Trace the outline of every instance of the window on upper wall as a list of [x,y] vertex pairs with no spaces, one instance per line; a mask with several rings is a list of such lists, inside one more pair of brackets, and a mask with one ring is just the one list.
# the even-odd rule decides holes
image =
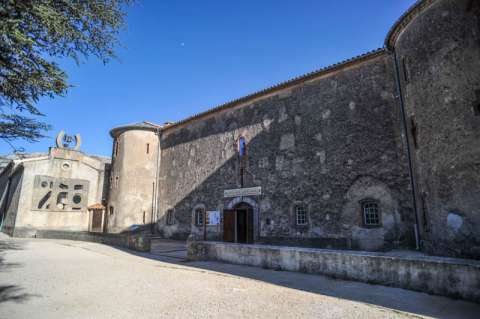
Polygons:
[[408,59],[407,57],[403,57],[401,61],[402,63],[403,77],[405,82],[408,83],[410,79],[409,74],[408,67],[407,62],[408,64]]
[[239,137],[237,145],[238,149],[239,159],[239,169],[240,187],[244,187],[245,177],[246,156],[247,154],[247,145],[245,137],[241,136],[242,137]]
[[173,225],[174,223],[174,210],[172,209],[168,209],[166,213],[166,224],[169,225]]
[[305,206],[301,205],[296,205],[295,208],[295,215],[296,225],[302,226],[307,225],[307,212]]
[[364,226],[380,226],[380,212],[379,207],[377,201],[368,199],[361,202],[362,212],[363,222]]
[[474,112],[475,116],[480,116],[480,103],[475,105],[474,106]]
[[114,208],[115,207],[111,206],[109,208],[109,214],[112,215],[114,214]]
[[413,141],[413,144],[415,148],[418,148],[418,131],[416,122],[414,116],[411,116],[410,119],[410,125],[411,133]]
[[119,144],[117,139],[115,139],[114,146],[114,155],[117,156],[118,154],[118,152]]
[[238,148],[239,156],[240,158],[244,158],[246,156],[247,152],[247,148],[246,141],[245,137],[241,136],[238,141]]
[[148,142],[146,145],[146,153],[149,154],[150,146],[150,145]]
[[473,111],[474,109],[474,115],[476,116],[480,116],[480,90],[477,90],[475,91],[476,99],[474,102]]

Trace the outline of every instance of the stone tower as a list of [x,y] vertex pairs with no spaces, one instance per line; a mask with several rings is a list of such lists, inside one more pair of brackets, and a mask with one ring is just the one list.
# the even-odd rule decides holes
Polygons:
[[386,40],[386,46],[395,53],[404,103],[410,143],[409,147],[411,155],[415,180],[418,217],[421,226],[420,233],[426,250],[433,253],[445,255],[457,255],[480,258],[480,48],[480,1],[464,0],[428,0],[418,2],[395,24]]
[[113,139],[112,163],[107,214],[107,231],[116,233],[128,230],[135,225],[152,225],[155,221],[157,182],[157,172],[159,157],[159,143],[158,134],[161,126],[148,122],[141,122],[113,128],[110,133]]

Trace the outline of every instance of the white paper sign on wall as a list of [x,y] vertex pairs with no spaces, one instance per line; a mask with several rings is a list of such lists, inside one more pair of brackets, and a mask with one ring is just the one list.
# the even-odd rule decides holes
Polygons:
[[220,223],[220,211],[208,211],[207,213],[209,224],[210,225],[219,225]]
[[230,197],[249,196],[257,196],[262,194],[261,188],[259,185],[258,187],[242,188],[236,189],[232,189],[224,190],[224,196],[225,198]]

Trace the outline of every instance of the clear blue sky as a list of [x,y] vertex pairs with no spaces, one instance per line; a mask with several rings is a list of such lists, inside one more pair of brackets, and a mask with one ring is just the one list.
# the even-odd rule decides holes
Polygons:
[[[44,99],[38,105],[54,129],[48,133],[49,137],[33,144],[22,141],[13,142],[15,146],[25,148],[27,152],[46,152],[49,146],[53,146],[55,134],[63,128],[70,134],[81,133],[83,141],[82,150],[88,153],[110,156],[112,142],[108,133],[111,128],[123,124],[145,120],[159,123],[178,120],[291,78],[383,46],[385,35],[396,20],[415,0],[247,0],[237,1],[215,0],[190,1],[182,0],[140,0],[128,12],[128,26],[120,36],[125,47],[118,50],[119,60],[104,65],[92,58],[79,66],[71,62],[61,64],[69,75],[70,84],[74,85],[65,98]],[[0,139],[0,154],[11,153],[11,148]]]

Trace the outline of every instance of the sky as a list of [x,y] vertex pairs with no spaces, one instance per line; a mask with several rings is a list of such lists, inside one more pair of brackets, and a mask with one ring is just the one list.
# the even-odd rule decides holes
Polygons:
[[[82,137],[82,151],[90,154],[111,156],[112,141],[109,132],[112,127],[145,120],[161,124],[168,121],[177,121],[221,104],[298,76],[383,46],[386,34],[394,23],[416,0],[247,0],[237,1],[215,0],[138,0],[136,4],[128,9],[127,26],[119,35],[123,46],[117,49],[118,59],[105,65],[92,57],[77,66],[73,61],[62,61],[61,65],[69,76],[69,84],[73,85],[66,96],[53,99],[45,98],[38,103],[38,107],[45,115],[45,121],[53,126],[47,137],[35,143],[18,140],[13,142],[14,147],[23,147],[26,152],[46,152],[54,143],[55,136],[62,129],[71,135],[79,133]],[[13,152],[8,144],[0,139],[0,154],[4,155]]]

